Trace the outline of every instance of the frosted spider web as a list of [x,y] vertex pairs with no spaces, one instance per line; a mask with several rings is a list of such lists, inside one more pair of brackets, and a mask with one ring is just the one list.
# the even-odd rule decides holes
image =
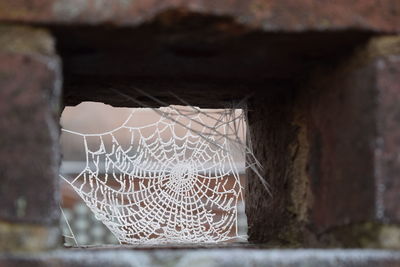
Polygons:
[[[161,115],[159,120],[142,126],[131,126],[131,121],[140,120],[141,111],[150,109],[134,109],[126,121],[119,127],[111,131],[99,134],[84,134],[64,129],[64,132],[80,136],[83,140],[86,157],[85,167],[77,176],[68,179],[59,174],[73,188],[95,215],[115,236],[121,244],[154,243],[192,243],[205,242],[209,243],[226,241],[241,238],[238,234],[238,202],[242,197],[242,190],[236,165],[233,159],[231,143],[229,136],[232,136],[232,122],[238,119],[216,119],[213,127],[206,126],[201,112],[187,112],[168,107],[153,110]],[[92,143],[97,143],[95,149]],[[125,143],[121,141],[129,139]]]

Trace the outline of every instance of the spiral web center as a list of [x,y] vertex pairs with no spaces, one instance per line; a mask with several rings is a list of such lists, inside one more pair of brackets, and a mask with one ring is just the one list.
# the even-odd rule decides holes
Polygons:
[[182,193],[190,191],[193,187],[195,182],[196,182],[196,171],[194,168],[191,163],[177,163],[179,164],[175,165],[171,171],[170,177],[169,186],[172,191]]

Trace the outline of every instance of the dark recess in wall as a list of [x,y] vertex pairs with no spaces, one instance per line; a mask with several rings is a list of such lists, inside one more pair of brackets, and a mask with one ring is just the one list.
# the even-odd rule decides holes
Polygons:
[[213,108],[226,106],[230,103],[258,93],[266,93],[297,88],[302,81],[306,80],[310,72],[322,65],[334,65],[343,58],[351,54],[354,48],[364,43],[373,34],[369,32],[353,31],[284,33],[264,33],[256,29],[245,28],[227,17],[207,16],[195,13],[180,13],[176,11],[169,11],[159,15],[152,21],[138,27],[128,28],[117,28],[110,25],[96,26],[56,26],[50,27],[57,40],[57,48],[63,60],[64,78],[64,105],[76,105],[83,101],[99,101],[116,106],[141,106],[132,100],[117,93],[121,92],[137,99],[146,105],[161,106],[135,89],[144,91],[162,101],[169,104],[183,104],[171,92],[193,105]]

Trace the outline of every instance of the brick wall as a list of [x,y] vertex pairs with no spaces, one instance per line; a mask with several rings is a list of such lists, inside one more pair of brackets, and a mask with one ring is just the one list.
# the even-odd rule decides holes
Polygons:
[[399,58],[400,38],[395,36],[373,38],[363,45],[357,47],[353,54],[334,64],[323,65],[311,73],[308,81],[294,89],[292,94],[276,94],[255,101],[250,108],[257,111],[249,116],[253,142],[258,157],[264,164],[265,174],[273,191],[273,196],[268,196],[255,176],[250,174],[248,193],[251,199],[247,200],[250,232],[250,239],[259,242],[275,241],[314,246],[377,247],[400,247],[400,238],[395,242],[386,242],[382,236],[388,231],[397,236],[399,232],[398,202],[400,198],[397,171],[399,164],[397,157],[400,146],[396,128],[400,125],[397,119],[400,70],[398,64]]
[[121,92],[150,106],[163,105],[138,93],[137,87],[170,104],[181,103],[171,92],[194,105],[205,107],[221,107],[232,103],[247,102],[252,142],[255,153],[263,166],[262,173],[269,183],[270,194],[260,184],[255,175],[249,173],[246,197],[250,242],[292,247],[356,247],[399,248],[400,192],[398,152],[400,148],[399,126],[400,26],[400,5],[397,0],[319,1],[210,1],[204,0],[182,1],[146,1],[36,0],[32,1],[0,0],[0,251],[41,251],[58,247],[61,243],[58,227],[58,173],[60,154],[58,146],[60,103],[74,105],[85,100],[100,101],[118,106],[138,106],[115,92]]

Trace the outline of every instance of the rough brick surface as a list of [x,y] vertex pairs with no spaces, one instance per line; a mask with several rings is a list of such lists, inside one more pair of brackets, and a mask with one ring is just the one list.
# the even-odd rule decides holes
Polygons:
[[304,99],[309,102],[307,114],[307,124],[308,139],[310,148],[308,174],[313,195],[313,202],[310,211],[311,223],[317,231],[325,230],[330,227],[369,220],[374,218],[375,210],[375,191],[373,153],[373,147],[376,133],[374,112],[376,91],[375,80],[375,69],[373,63],[368,65],[355,67],[343,65],[334,70],[325,70],[330,75],[318,74],[316,83],[306,90]]
[[62,241],[59,225],[56,225],[50,228],[48,225],[28,224],[0,222],[0,252],[35,252],[57,248]]
[[107,23],[117,25],[134,25],[148,20],[157,13],[171,9],[182,9],[188,11],[235,17],[238,22],[262,28],[268,31],[284,30],[295,31],[353,28],[381,31],[400,31],[400,3],[396,0],[363,0],[349,1],[345,0],[331,1],[310,0],[292,1],[275,0],[271,1],[259,0],[224,0],[220,1],[208,0],[172,0],[164,1],[144,0],[140,1],[130,0],[105,1],[85,0],[34,0],[30,1],[20,0],[0,0],[0,20],[7,21],[18,21],[50,23],[85,23],[90,24]]
[[314,198],[311,210],[311,224],[319,231],[335,226],[373,221],[377,221],[385,223],[399,223],[400,208],[397,204],[400,200],[400,189],[399,176],[400,164],[397,157],[400,146],[400,129],[398,104],[400,99],[399,79],[400,75],[400,37],[383,37],[374,39],[363,51],[347,64],[342,64],[329,74],[328,78],[321,78],[325,75],[319,75],[320,82],[316,82],[305,97],[311,99],[308,111],[310,154],[308,171]]
[[335,267],[339,266],[346,267],[368,267],[372,266],[377,267],[395,267],[400,265],[400,253],[395,251],[375,250],[287,250],[237,249],[224,249],[170,250],[166,249],[160,250],[155,249],[145,250],[135,250],[121,249],[117,250],[109,249],[103,250],[94,250],[57,251],[53,253],[43,253],[35,255],[29,255],[25,256],[21,255],[14,256],[0,255],[0,267],[26,267],[46,267],[82,267],[120,267],[124,266],[133,267],[152,266],[156,267],[171,266],[225,267],[258,266],[273,267],[277,266],[284,267],[295,267],[299,266],[316,267]]
[[51,37],[42,31],[33,29],[8,26],[1,26],[0,31],[0,137],[0,176],[1,180],[0,191],[0,220],[7,222],[16,222],[32,224],[52,225],[58,223],[58,172],[59,160],[58,137],[59,133],[58,122],[58,104],[60,96],[61,85],[59,63],[58,58],[53,54],[52,41]]
[[[320,70],[315,72],[305,86],[294,87],[292,91],[262,97],[258,95],[249,107],[249,124],[255,154],[263,165],[264,175],[270,185],[272,197],[265,193],[254,174],[249,174],[247,190],[246,209],[249,227],[249,240],[255,242],[269,242],[277,241],[281,244],[300,244],[314,246],[385,247],[400,248],[400,242],[391,236],[398,236],[400,190],[398,153],[400,146],[400,89],[399,85],[400,69],[400,37],[375,37],[350,57],[335,63],[321,64]],[[388,228],[385,224],[393,224]]]
[[399,157],[400,145],[400,38],[397,38],[396,47],[397,45],[398,55],[389,55],[383,58],[379,59],[376,63],[377,78],[376,83],[378,92],[377,97],[377,136],[375,144],[375,161],[376,195],[376,213],[378,218],[384,221],[400,223],[400,161]]
[[258,176],[249,169],[247,172],[246,197],[246,213],[248,221],[248,231],[249,241],[258,243],[275,241],[281,244],[292,245],[296,243],[297,237],[292,235],[296,235],[300,230],[299,220],[291,209],[293,203],[293,199],[290,192],[293,187],[294,166],[293,147],[297,141],[298,128],[292,124],[293,118],[293,111],[294,104],[290,93],[285,92],[272,94],[258,98],[249,104],[249,112],[248,117],[250,132],[250,136],[254,154],[261,163],[263,167],[261,173],[268,183],[269,192],[264,188]]

